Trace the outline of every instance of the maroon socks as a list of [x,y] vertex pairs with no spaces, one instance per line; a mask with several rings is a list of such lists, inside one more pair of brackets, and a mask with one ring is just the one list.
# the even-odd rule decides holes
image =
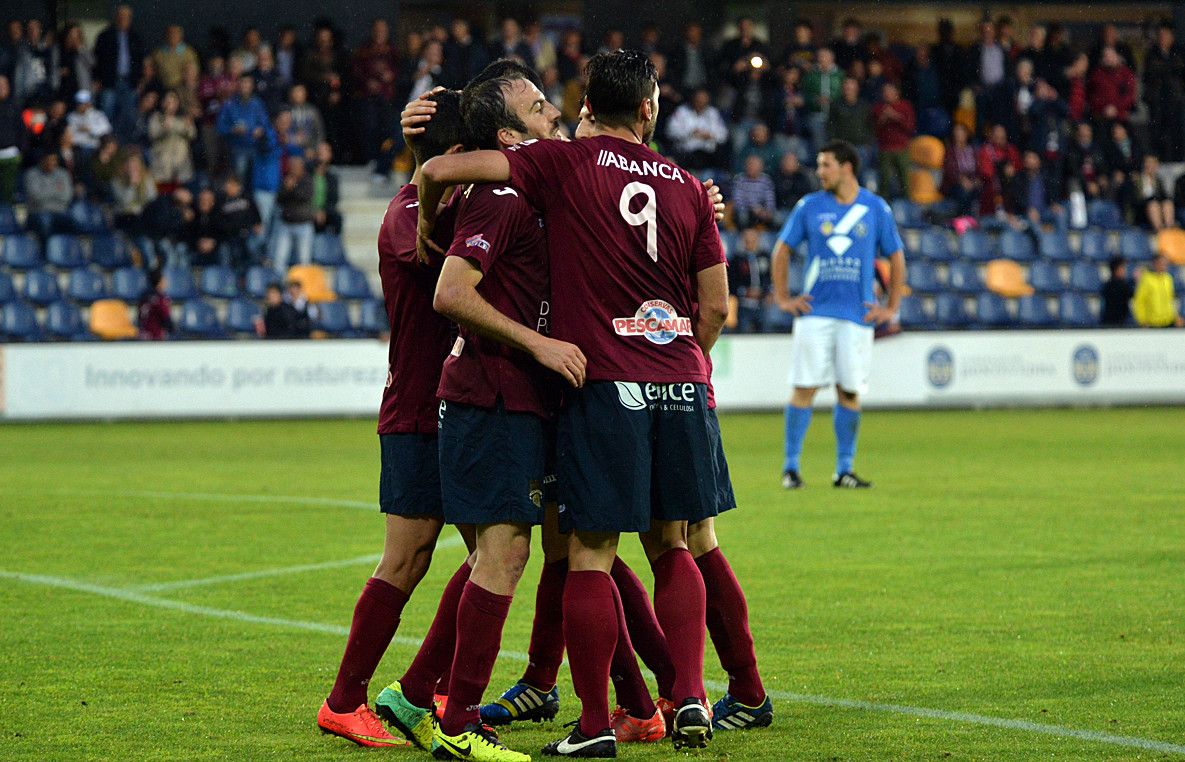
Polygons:
[[614,587],[617,616],[618,639],[611,663],[610,677],[612,681],[618,705],[624,708],[631,717],[642,719],[648,719],[654,716],[655,706],[649,694],[649,688],[640,671],[631,643],[620,596]]
[[729,675],[729,693],[739,702],[748,706],[758,706],[766,696],[757,668],[754,646],[749,624],[747,604],[742,590],[722,552],[716,548],[694,560],[702,574],[707,593],[706,623],[708,631],[722,666]]
[[464,561],[445,587],[435,616],[428,632],[419,650],[400,681],[403,693],[409,702],[418,707],[429,708],[433,706],[433,695],[439,680],[448,671],[453,660],[456,641],[457,613],[459,603],[472,568]]
[[457,611],[456,628],[456,646],[449,689],[449,701],[440,725],[446,735],[456,735],[462,732],[467,724],[480,722],[479,711],[483,694],[488,685],[500,646],[503,628],[513,597],[493,593],[470,581],[465,586]]
[[330,710],[340,713],[350,713],[368,701],[367,686],[398,627],[401,614],[409,595],[381,579],[373,577],[367,581],[355,607],[351,628],[336,680],[328,699]]
[[659,696],[670,699],[675,677],[675,671],[665,635],[659,624],[645,586],[628,565],[619,558],[615,558],[611,573],[614,582],[619,592],[633,649],[642,662],[654,673]]
[[616,611],[618,605],[613,582],[610,576],[600,571],[568,571],[563,600],[563,626],[575,692],[581,701],[582,707],[579,728],[582,733],[591,737],[610,727],[608,696],[611,663],[617,643],[618,629],[617,617],[606,613]]
[[568,570],[567,558],[543,566],[536,594],[535,611],[529,649],[529,663],[521,681],[542,691],[549,691],[555,685],[564,654],[563,609],[564,588]]
[[675,679],[671,695],[667,697],[677,706],[690,697],[704,700],[703,672],[706,596],[703,578],[690,552],[684,548],[676,548],[666,552],[652,563],[655,581],[654,609],[666,639],[675,669]]

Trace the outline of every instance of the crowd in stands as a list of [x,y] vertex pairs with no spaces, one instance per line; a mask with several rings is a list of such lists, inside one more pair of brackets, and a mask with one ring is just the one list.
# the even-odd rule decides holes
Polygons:
[[[952,289],[953,265],[962,261],[964,231],[985,234],[984,251],[1005,250],[1009,232],[1028,235],[1034,262],[1044,259],[1051,234],[1067,294],[1088,297],[1089,318],[1098,323],[1102,291],[1073,290],[1071,265],[1090,263],[1102,274],[1111,257],[1123,253],[1141,273],[1156,247],[1123,248],[1130,228],[1169,233],[1185,218],[1185,178],[1175,170],[1185,158],[1185,54],[1168,22],[1149,29],[1140,45],[1121,39],[1115,25],[1100,24],[1096,40],[1072,40],[1060,24],[1036,24],[1022,31],[1006,16],[982,22],[974,45],[959,45],[952,23],[939,20],[935,42],[903,45],[848,19],[832,39],[808,19],[795,22],[789,44],[777,51],[749,18],[715,31],[690,22],[678,39],[664,40],[653,26],[630,38],[616,30],[593,42],[575,28],[547,32],[537,20],[502,18],[487,36],[463,19],[406,31],[398,41],[381,18],[352,50],[332,20],[318,19],[307,32],[288,25],[269,41],[252,27],[233,38],[224,28],[212,27],[200,48],[175,24],[158,40],[144,40],[125,5],[89,46],[78,23],[47,31],[38,20],[9,22],[0,42],[0,208],[23,202],[24,227],[42,250],[58,234],[116,235],[135,265],[165,286],[186,268],[230,270],[241,293],[271,303],[273,295],[247,276],[261,266],[287,279],[290,266],[319,261],[313,250],[341,232],[335,159],[370,166],[378,181],[388,176],[403,150],[397,113],[410,98],[437,85],[460,87],[492,60],[509,56],[534,66],[569,127],[579,117],[585,61],[595,51],[626,46],[647,50],[660,73],[661,120],[655,146],[701,177],[717,180],[730,203],[725,226],[738,331],[785,329],[789,322],[770,307],[769,260],[773,234],[799,198],[818,187],[812,170],[816,148],[839,137],[858,147],[863,182],[894,202],[912,260],[933,264],[934,290],[916,282],[904,325],[957,327],[963,321],[943,319],[929,294]],[[1174,304],[1181,276],[1176,258],[1164,266]],[[971,325],[996,325],[972,310]],[[951,260],[926,255],[942,249],[956,252]],[[1100,254],[1086,251],[1101,229]],[[1009,301],[1009,317],[1029,324]]]

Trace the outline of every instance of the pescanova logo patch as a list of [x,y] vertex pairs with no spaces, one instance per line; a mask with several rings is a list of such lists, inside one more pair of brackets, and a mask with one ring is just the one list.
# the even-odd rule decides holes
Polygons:
[[616,334],[622,336],[643,336],[651,342],[660,345],[668,344],[681,335],[694,335],[690,318],[679,316],[672,305],[663,300],[648,300],[641,305],[634,316],[613,319],[613,324]]

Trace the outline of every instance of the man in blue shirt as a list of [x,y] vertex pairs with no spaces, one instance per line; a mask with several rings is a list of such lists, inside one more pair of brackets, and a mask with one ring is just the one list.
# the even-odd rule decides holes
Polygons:
[[237,84],[237,96],[229,99],[223,104],[217,120],[216,129],[226,142],[229,150],[232,171],[242,180],[246,180],[251,169],[258,142],[264,137],[271,124],[262,101],[254,95],[254,80],[252,75],[244,73],[239,78]]
[[[845,488],[866,488],[872,486],[852,471],[860,419],[860,395],[866,394],[875,325],[889,321],[895,315],[904,289],[905,265],[902,241],[887,202],[858,185],[859,160],[854,146],[843,141],[832,141],[819,150],[817,172],[823,190],[805,196],[798,202],[780,233],[773,257],[774,292],[779,308],[795,316],[791,374],[793,392],[785,413],[785,457],[782,486],[790,490],[804,486],[799,473],[799,458],[812,413],[812,403],[819,388],[835,383],[838,399],[833,419],[837,443],[837,462],[833,486]],[[788,266],[791,252],[805,240],[808,246],[802,293],[791,298],[788,287]],[[874,297],[875,259],[877,253],[890,258],[891,272],[887,305],[880,305]]]

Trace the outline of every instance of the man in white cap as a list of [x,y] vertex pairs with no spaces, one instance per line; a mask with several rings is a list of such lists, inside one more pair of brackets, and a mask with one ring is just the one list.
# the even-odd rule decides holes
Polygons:
[[83,89],[78,91],[75,96],[76,108],[67,116],[67,123],[71,131],[72,145],[84,161],[97,150],[101,138],[113,130],[108,118],[104,112],[93,107],[91,91]]

